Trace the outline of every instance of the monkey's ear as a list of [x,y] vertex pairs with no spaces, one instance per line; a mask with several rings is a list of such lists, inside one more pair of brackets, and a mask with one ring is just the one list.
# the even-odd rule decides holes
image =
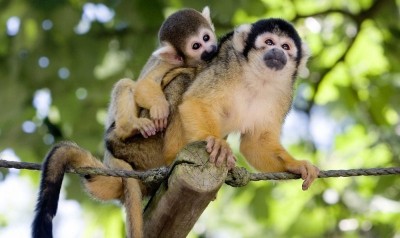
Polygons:
[[234,49],[240,52],[242,52],[245,47],[246,42],[248,34],[250,33],[252,26],[251,24],[245,24],[241,25],[234,30],[233,43]]
[[181,66],[179,65],[183,65],[183,59],[177,52],[173,46],[168,43],[163,43],[161,47],[160,47],[155,51],[151,54],[155,57],[162,60],[174,65]]
[[311,54],[310,50],[307,44],[303,42],[302,45],[302,57],[299,64],[298,71],[298,76],[304,78],[308,77],[309,75],[309,70],[307,67],[307,62]]
[[215,31],[214,26],[211,19],[210,14],[210,10],[208,6],[207,6],[203,8],[202,13],[203,17],[207,20],[211,27],[213,31]]

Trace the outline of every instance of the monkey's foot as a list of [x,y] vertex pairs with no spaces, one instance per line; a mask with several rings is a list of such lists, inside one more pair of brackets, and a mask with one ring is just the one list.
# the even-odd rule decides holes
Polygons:
[[210,153],[210,162],[215,163],[217,167],[221,166],[224,162],[225,163],[229,170],[236,166],[235,165],[236,163],[236,159],[230,147],[227,142],[223,139],[218,138],[211,136],[210,136],[205,139],[207,143],[206,148],[207,152]]
[[307,190],[318,176],[319,172],[319,169],[308,161],[303,160],[297,161],[297,160],[287,165],[286,167],[288,171],[289,172],[302,175],[301,176],[301,177],[304,181],[302,185],[302,190]]
[[157,131],[161,131],[167,127],[167,121],[169,114],[169,103],[165,100],[164,102],[159,104],[153,105],[150,109],[150,116],[153,120]]

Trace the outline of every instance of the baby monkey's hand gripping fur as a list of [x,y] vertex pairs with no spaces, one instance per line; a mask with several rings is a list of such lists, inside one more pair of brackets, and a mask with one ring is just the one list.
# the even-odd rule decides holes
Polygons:
[[[115,135],[124,140],[139,132],[146,138],[150,136],[155,135],[157,131],[162,131],[167,125],[167,120],[169,113],[169,105],[162,90],[161,81],[164,75],[175,68],[198,67],[204,65],[216,54],[217,48],[217,41],[214,31],[214,27],[211,21],[209,8],[205,7],[201,13],[191,9],[183,9],[173,14],[166,19],[159,30],[159,37],[160,45],[158,49],[154,51],[142,71],[137,82],[127,79],[120,80],[115,86],[112,93],[113,99],[110,106],[108,115],[112,117],[107,119],[106,128],[110,128],[111,122],[115,122]],[[149,109],[151,120],[143,117],[138,117],[139,108]]]
[[[309,162],[296,160],[283,148],[280,142],[281,128],[292,102],[293,86],[296,76],[306,70],[306,62],[308,58],[308,53],[298,34],[291,24],[280,19],[268,19],[259,21],[251,25],[244,25],[236,29],[233,35],[228,35],[221,44],[219,53],[213,60],[208,68],[198,74],[193,84],[184,95],[183,101],[179,108],[180,117],[171,123],[167,130],[164,147],[167,164],[171,163],[182,146],[189,142],[201,140],[207,141],[207,149],[210,153],[210,161],[216,161],[217,165],[224,163],[230,168],[234,166],[235,160],[229,147],[224,138],[231,132],[241,132],[240,150],[250,164],[258,170],[265,172],[278,172],[285,171],[300,174],[304,181],[302,186],[303,190],[307,190],[318,175],[319,170]],[[179,136],[168,131],[183,127],[183,133]]]

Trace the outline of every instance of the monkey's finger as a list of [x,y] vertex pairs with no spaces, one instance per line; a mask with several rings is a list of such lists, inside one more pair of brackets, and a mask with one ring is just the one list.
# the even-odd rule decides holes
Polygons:
[[154,135],[156,132],[156,127],[154,123],[150,123],[145,125],[144,124],[143,128],[149,136],[152,135]]
[[304,181],[305,180],[307,179],[307,175],[308,173],[306,167],[307,166],[300,166],[299,169],[300,175],[301,173],[301,177]]
[[148,136],[145,130],[140,129],[140,132],[144,138],[148,138]]
[[319,169],[315,166],[311,164],[308,163],[306,166],[307,171],[307,175],[305,180],[302,185],[302,189],[305,190],[306,190],[310,187],[314,180],[318,177],[319,171]]
[[210,162],[214,162],[212,163],[216,162],[216,157],[217,159],[218,154],[220,151],[220,147],[221,147],[220,143],[214,143],[212,150],[210,154]]
[[162,119],[158,119],[159,123],[159,126],[158,131],[162,131],[165,127],[165,125],[164,118],[160,118]]
[[312,183],[314,181],[312,180],[307,180],[309,179],[305,180],[304,181],[302,185],[302,190],[304,191],[308,190],[308,189]]
[[144,126],[144,129],[148,137],[149,137],[156,134],[156,129],[154,124],[151,124]]
[[230,154],[229,156],[228,154],[227,161],[227,166],[229,170],[235,167],[236,163],[236,157],[234,155]]
[[154,129],[149,129],[151,130],[147,130],[146,132],[148,136],[152,136],[156,134],[156,130]]
[[159,131],[160,125],[159,119],[154,119],[154,123],[156,131]]
[[311,168],[312,174],[311,172],[308,181],[309,179],[309,183],[307,184],[305,185],[307,185],[307,189],[309,188],[316,178],[318,178],[319,173],[319,169],[316,166],[312,165],[311,164]]
[[210,162],[215,163],[217,158],[217,156],[219,152],[219,150],[214,147],[213,151],[210,153]]
[[215,142],[215,138],[214,138],[210,136],[206,138],[207,146],[206,144],[206,149],[208,153],[211,153],[213,149]]
[[157,131],[162,131],[165,127],[164,122],[164,118],[161,118],[156,120],[157,122]]
[[150,130],[145,130],[145,133],[147,137],[144,138],[147,138],[153,135],[153,132]]
[[219,167],[225,162],[227,161],[228,153],[226,148],[221,146],[220,151],[219,149],[219,154],[216,161],[216,166]]

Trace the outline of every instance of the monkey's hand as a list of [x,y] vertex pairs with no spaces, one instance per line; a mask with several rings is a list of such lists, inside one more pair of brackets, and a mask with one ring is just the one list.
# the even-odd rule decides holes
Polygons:
[[286,167],[287,171],[293,173],[301,175],[301,177],[304,181],[302,185],[302,190],[307,190],[318,176],[319,172],[319,169],[308,161],[302,160],[294,160],[287,164],[286,163]]
[[215,163],[217,167],[221,166],[225,162],[229,170],[236,166],[235,165],[236,163],[236,159],[230,147],[227,142],[223,139],[218,138],[211,136],[210,136],[205,139],[207,143],[206,148],[207,152],[210,153],[210,162]]
[[150,119],[144,118],[137,118],[133,120],[133,123],[131,122],[122,123],[116,126],[115,131],[116,136],[124,140],[140,132],[143,136],[143,137],[148,138],[148,137],[156,134],[156,128],[154,124]]
[[161,131],[167,127],[167,121],[169,114],[169,103],[164,99],[165,100],[160,103],[158,103],[150,107],[150,116],[154,122],[156,130],[159,131]]
[[134,130],[136,130],[140,131],[140,132],[144,138],[147,138],[151,136],[156,134],[156,127],[154,123],[150,119],[144,118],[136,118],[138,119],[134,121]]

